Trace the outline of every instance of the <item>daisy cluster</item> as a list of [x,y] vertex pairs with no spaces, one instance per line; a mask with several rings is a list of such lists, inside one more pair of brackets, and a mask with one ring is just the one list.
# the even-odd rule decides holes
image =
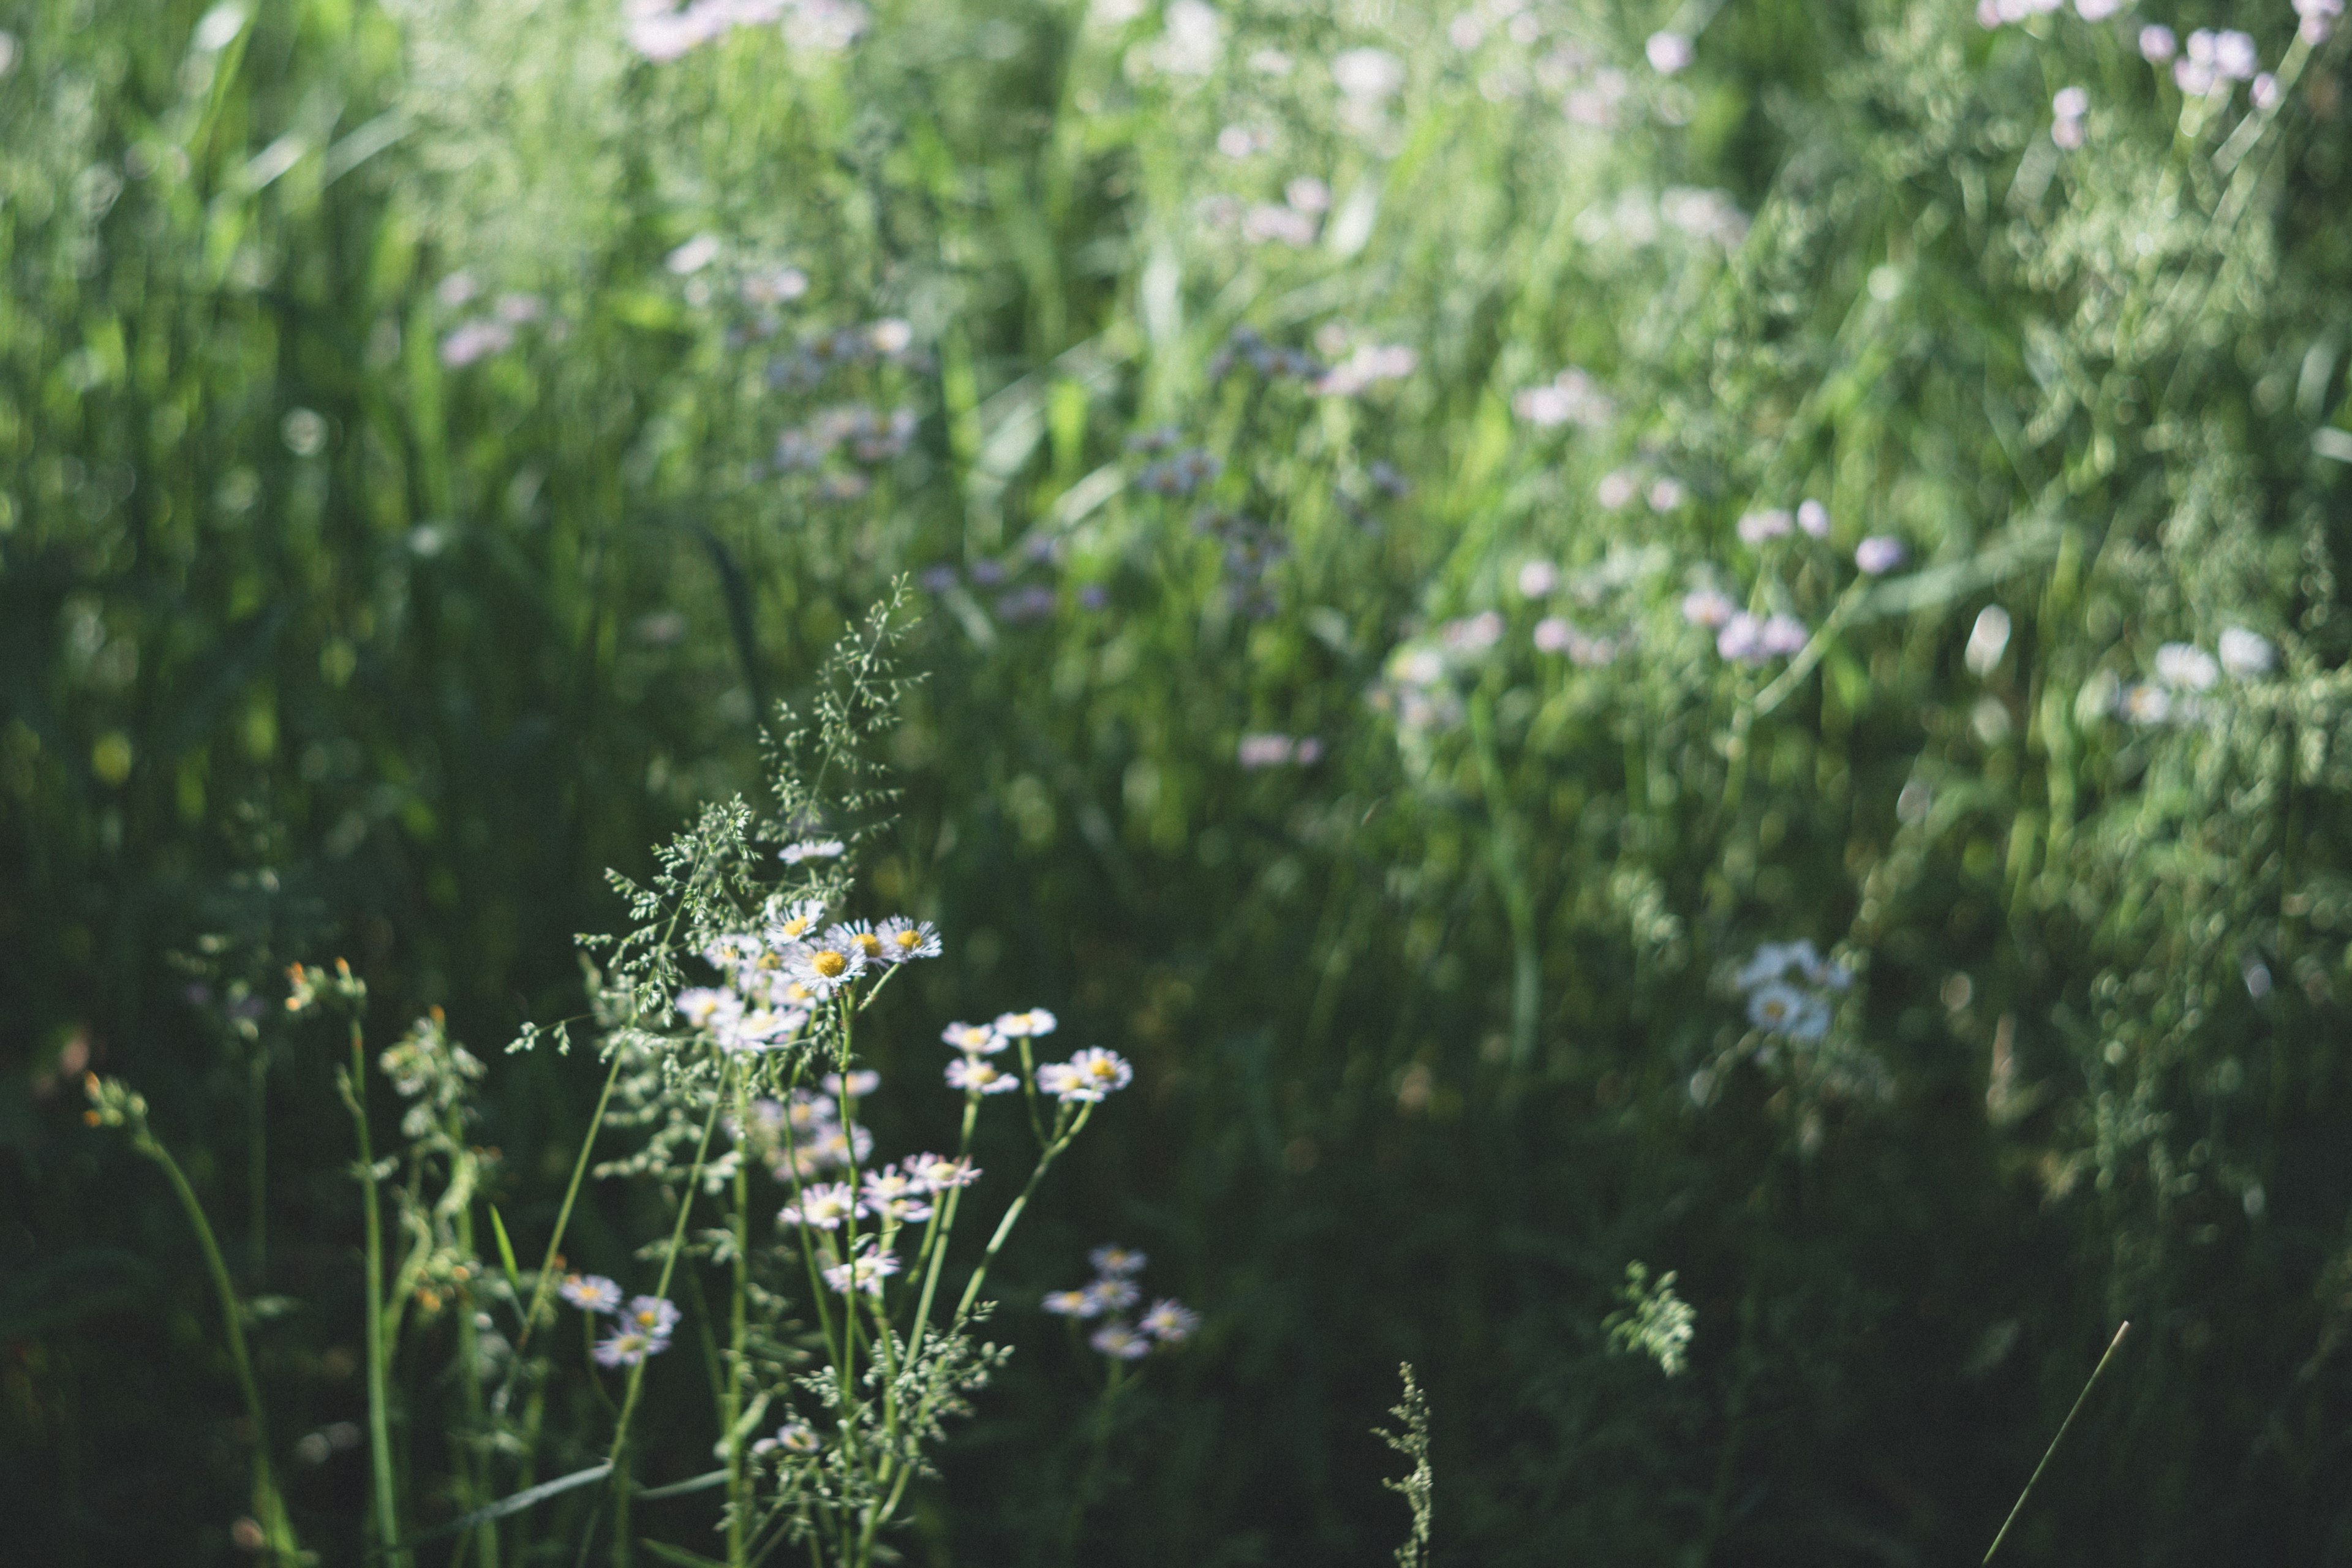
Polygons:
[[638,1295],[623,1310],[621,1288],[608,1277],[569,1273],[557,1289],[561,1299],[591,1316],[612,1316],[615,1321],[613,1332],[595,1344],[593,1355],[598,1363],[607,1367],[634,1366],[667,1349],[680,1315],[677,1308],[666,1299]]
[[1831,994],[1850,989],[1853,977],[1842,963],[1823,959],[1810,940],[1791,942],[1761,944],[1735,977],[1735,984],[1745,995],[1750,1022],[1766,1032],[1805,1043],[1819,1041],[1828,1033],[1832,1016]]
[[[900,1226],[931,1220],[938,1198],[974,1183],[982,1173],[968,1157],[920,1152],[869,1171],[861,1166],[874,1147],[867,1130],[844,1119],[858,1100],[879,1088],[878,1074],[860,1070],[824,1076],[823,1096],[797,1089],[784,1101],[764,1100],[754,1106],[754,1133],[780,1153],[773,1174],[794,1186],[794,1198],[778,1212],[778,1223],[815,1236],[824,1279],[837,1292],[880,1296],[885,1279],[902,1269],[892,1246]],[[860,1220],[872,1221],[879,1233],[857,1234]],[[824,1182],[814,1178],[838,1169],[842,1178]]]
[[[941,952],[940,938],[931,924],[897,916],[877,923],[859,921],[825,924],[822,900],[773,902],[763,931],[724,935],[704,951],[703,957],[724,977],[722,985],[681,990],[675,1007],[692,1027],[708,1035],[725,1053],[755,1052],[775,1048],[801,1037],[816,1008],[861,978]],[[844,847],[837,841],[803,841],[782,851],[788,864],[838,856]]]
[[1173,1347],[1189,1340],[1200,1326],[1200,1315],[1173,1299],[1160,1299],[1131,1321],[1128,1314],[1142,1300],[1137,1279],[1149,1260],[1144,1253],[1114,1243],[1094,1248],[1088,1257],[1097,1277],[1085,1287],[1051,1292],[1041,1302],[1045,1311],[1079,1321],[1104,1320],[1088,1338],[1093,1349],[1116,1361],[1139,1360],[1155,1349]]
[[[992,1061],[1019,1042],[1024,1060],[1032,1048],[1025,1043],[1055,1031],[1059,1022],[1049,1010],[1034,1009],[1001,1015],[991,1024],[951,1023],[942,1033],[942,1040],[960,1053],[945,1068],[947,1084],[972,1097],[1007,1092],[1022,1085],[1020,1073]],[[1034,1068],[1034,1088],[1066,1106],[1095,1104],[1132,1082],[1132,1066],[1117,1053],[1099,1047],[1086,1047],[1064,1062],[1045,1064]]]
[[[1779,611],[1759,616],[1743,608],[1723,591],[1707,584],[1687,593],[1679,603],[1682,618],[1689,625],[1714,632],[1717,655],[1727,662],[1757,666],[1801,651],[1811,636],[1811,628],[1794,615]],[[1823,502],[1809,497],[1793,509],[1774,508],[1748,512],[1738,520],[1735,531],[1742,545],[1760,555],[1777,541],[1800,535],[1819,542],[1832,533],[1832,516]],[[1880,577],[1903,566],[1909,553],[1900,540],[1886,534],[1861,539],[1853,552],[1854,568],[1864,577]]]

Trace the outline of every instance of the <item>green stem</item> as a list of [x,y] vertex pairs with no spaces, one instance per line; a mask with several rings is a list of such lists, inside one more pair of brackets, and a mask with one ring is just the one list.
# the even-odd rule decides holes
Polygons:
[[[928,1330],[929,1317],[943,1263],[948,1236],[951,1233],[962,1186],[951,1187],[934,1219],[932,1230],[927,1233],[917,1267],[924,1268],[925,1279],[909,1333],[907,1359],[910,1363],[918,1354]],[[980,1096],[977,1090],[968,1090],[957,1152],[958,1161],[968,1158],[975,1126]]]
[[1045,1147],[1020,1194],[1007,1209],[967,1284],[951,1321],[951,1328],[961,1327],[967,1318],[992,1263],[1024,1210],[1026,1205],[1055,1157],[1069,1145],[1091,1116],[1093,1103],[1082,1103],[1075,1115]]
[[[645,1372],[651,1354],[640,1358],[631,1368],[607,1460],[614,1491],[615,1531],[613,1557],[614,1568],[625,1568],[630,1560],[632,1542],[627,1523],[629,1481],[623,1461],[628,1428],[641,1392]],[[712,1134],[725,1100],[724,1092],[714,1092],[711,1107],[698,1145],[696,1157],[680,1196],[677,1217],[654,1294],[658,1299],[665,1299],[682,1245]]]
[[738,1144],[734,1181],[733,1269],[730,1321],[730,1350],[727,1370],[723,1429],[728,1435],[728,1562],[731,1568],[745,1568],[748,1542],[745,1530],[750,1502],[740,1418],[748,1373],[748,1286],[749,1205],[748,1152],[751,1121],[746,1071],[734,1074]]
[[533,1330],[547,1304],[553,1284],[553,1271],[562,1240],[591,1157],[593,1148],[622,1065],[622,1051],[616,1047],[613,1053],[611,1066],[587,1132],[584,1136],[539,1273],[538,1279],[516,1343],[518,1356],[527,1346]]
[[2044,1453],[1981,1562],[1989,1564],[2006,1539],[2052,1459],[2128,1332],[2129,1321],[2124,1321]]
[[350,1031],[351,1065],[341,1088],[354,1121],[363,1196],[366,1377],[373,1481],[378,1540],[394,1568],[402,1568],[412,1560],[407,1552],[392,1548],[406,1537],[400,1526],[390,1436],[387,1385],[390,1346],[384,1342],[383,1251],[379,1194],[365,1105],[364,1047],[360,1024],[354,1019]]
[[266,1179],[267,1131],[266,1082],[268,1065],[267,1047],[256,1039],[249,1064],[248,1215],[250,1268],[253,1289],[262,1289],[265,1282],[268,1211]]
[[[488,1448],[480,1441],[487,1422],[479,1364],[479,1343],[470,1278],[457,1294],[457,1352],[461,1381],[469,1429],[457,1469],[466,1485],[459,1512],[467,1512],[492,1500]],[[463,1128],[453,1111],[445,1125],[451,1150],[453,1193],[466,1199],[455,1213],[455,1237],[459,1256],[470,1260],[478,1258],[470,1205],[475,1177],[471,1155],[464,1151]],[[486,1521],[477,1528],[475,1538],[480,1568],[499,1568],[500,1556],[496,1521]]]
[[299,1545],[270,1468],[268,1442],[261,1402],[243,1331],[240,1305],[223,1255],[196,1194],[169,1151],[147,1131],[142,1119],[136,1126],[132,1147],[160,1166],[175,1193],[203,1250],[224,1319],[231,1358],[254,1434],[254,1499],[257,1522],[261,1526],[270,1559],[289,1568],[301,1559]]

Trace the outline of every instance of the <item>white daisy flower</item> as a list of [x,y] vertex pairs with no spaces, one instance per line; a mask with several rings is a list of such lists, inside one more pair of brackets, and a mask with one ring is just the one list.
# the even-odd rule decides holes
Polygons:
[[1198,1329],[1201,1322],[1200,1315],[1172,1299],[1164,1299],[1156,1302],[1139,1320],[1138,1326],[1143,1332],[1164,1344],[1184,1343]]
[[1041,1007],[1022,1012],[1002,1014],[994,1022],[995,1032],[1007,1037],[1035,1037],[1055,1032],[1058,1022],[1055,1015]]
[[709,1029],[719,1016],[731,1003],[738,1013],[740,1009],[740,1001],[727,991],[707,987],[694,987],[679,991],[675,1008],[694,1029]]
[[668,1340],[680,1316],[679,1310],[666,1299],[649,1296],[638,1296],[632,1300],[622,1321],[629,1328],[665,1343]]
[[779,1224],[833,1231],[855,1215],[860,1205],[846,1182],[805,1185],[795,1204],[785,1205],[778,1214]]
[[1117,1360],[1130,1361],[1148,1355],[1151,1348],[1151,1341],[1128,1324],[1118,1322],[1106,1323],[1090,1337],[1089,1344],[1099,1352]]
[[818,1170],[845,1166],[855,1163],[862,1163],[870,1155],[873,1145],[872,1134],[866,1127],[858,1126],[845,1131],[838,1124],[829,1126],[811,1146],[812,1156]]
[[598,1363],[607,1367],[635,1366],[667,1348],[668,1342],[635,1330],[623,1328],[596,1345],[593,1353]]
[[860,1205],[864,1212],[876,1217],[901,1223],[917,1222],[929,1218],[933,1207],[925,1200],[929,1189],[914,1175],[894,1165],[886,1167],[866,1176],[860,1189]]
[[1132,1081],[1132,1067],[1118,1054],[1097,1047],[1089,1047],[1077,1053],[1066,1063],[1050,1065],[1038,1070],[1038,1087],[1066,1103],[1096,1103]]
[[796,865],[809,860],[837,858],[845,852],[845,847],[843,841],[836,839],[824,840],[804,839],[787,846],[781,852],[780,857],[786,865]]
[[1092,1316],[1132,1307],[1139,1299],[1139,1290],[1131,1280],[1121,1278],[1099,1278],[1083,1289],[1093,1307]]
[[903,1166],[931,1194],[943,1194],[956,1188],[971,1184],[981,1173],[968,1157],[952,1157],[927,1153],[910,1156],[903,1162]]
[[853,942],[843,939],[837,927],[814,942],[796,944],[784,956],[789,978],[806,987],[822,999],[862,975],[867,961],[864,952]]
[[1066,1289],[1049,1293],[1042,1300],[1042,1309],[1050,1313],[1081,1319],[1090,1318],[1099,1314],[1100,1308],[1085,1289]]
[[905,917],[893,917],[882,922],[877,931],[881,945],[881,961],[895,964],[918,959],[938,957],[942,950],[941,940],[934,926],[929,921],[917,922]]
[[560,1285],[557,1292],[562,1300],[582,1310],[595,1313],[609,1313],[618,1310],[621,1299],[621,1288],[607,1277],[569,1274]]
[[855,921],[836,924],[825,935],[826,942],[836,942],[856,948],[867,964],[880,963],[885,959],[882,939],[871,922],[865,921]]
[[869,1069],[855,1069],[848,1074],[845,1080],[839,1072],[830,1072],[823,1076],[822,1084],[827,1094],[838,1100],[845,1088],[850,1099],[862,1099],[875,1092],[879,1083],[878,1073]]
[[949,1025],[942,1032],[941,1040],[959,1050],[972,1056],[994,1055],[1009,1047],[1010,1040],[990,1026],[956,1022]]
[[1138,1250],[1117,1244],[1107,1244],[1092,1250],[1088,1256],[1090,1263],[1099,1275],[1106,1277],[1127,1278],[1139,1273],[1148,1262],[1148,1256]]
[[756,1440],[750,1447],[754,1455],[779,1451],[801,1455],[814,1454],[822,1449],[822,1439],[813,1427],[799,1422],[792,1422],[781,1426],[773,1436]]
[[1749,998],[1748,1013],[1751,1022],[1760,1028],[1798,1039],[1817,1039],[1826,1033],[1830,1017],[1827,1005],[1818,998],[1778,981],[1759,987]]
[[882,1294],[885,1279],[900,1271],[901,1262],[893,1253],[881,1251],[877,1243],[869,1239],[851,1260],[824,1268],[823,1274],[827,1285],[844,1296],[856,1289],[878,1298]]
[[1009,1091],[1019,1087],[1018,1076],[999,1069],[985,1060],[973,1057],[962,1057],[948,1064],[945,1074],[950,1088],[979,1094],[996,1094]]
[[823,918],[825,907],[821,900],[805,900],[794,902],[782,909],[768,927],[767,939],[773,949],[782,950],[808,938],[817,928]]

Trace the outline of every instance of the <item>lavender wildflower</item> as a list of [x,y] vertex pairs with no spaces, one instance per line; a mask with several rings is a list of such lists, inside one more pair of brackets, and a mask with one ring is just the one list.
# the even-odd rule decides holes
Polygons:
[[559,1286],[558,1292],[562,1299],[581,1310],[600,1314],[618,1311],[621,1297],[620,1286],[605,1277],[569,1274]]
[[880,1250],[878,1242],[869,1238],[854,1257],[845,1262],[825,1268],[822,1272],[827,1286],[844,1296],[858,1290],[878,1299],[882,1295],[886,1278],[900,1271],[902,1265],[894,1253]]
[[1088,1261],[1099,1276],[1125,1279],[1139,1274],[1148,1264],[1148,1256],[1139,1251],[1113,1242],[1097,1247],[1088,1254]]
[[1132,1068],[1121,1056],[1100,1047],[1088,1047],[1075,1054],[1068,1061],[1039,1068],[1037,1074],[1038,1088],[1066,1104],[1095,1104],[1132,1081]]
[[1089,1339],[1090,1345],[1104,1355],[1121,1361],[1133,1361],[1149,1354],[1152,1341],[1125,1323],[1110,1322],[1097,1330]]
[[1140,1319],[1137,1326],[1145,1333],[1165,1346],[1185,1342],[1197,1331],[1201,1322],[1199,1314],[1172,1299],[1164,1299],[1156,1302]]
[[1874,535],[1864,539],[1856,547],[1854,558],[1858,571],[1872,576],[1883,575],[1900,567],[1906,559],[1906,550],[1901,542],[1890,536]]
[[997,1054],[1008,1047],[1011,1039],[991,1026],[953,1022],[942,1031],[942,1040],[958,1050],[974,1056]]
[[950,1088],[974,1094],[988,1095],[1008,1092],[1020,1087],[1018,1076],[1003,1071],[985,1060],[975,1057],[961,1057],[947,1065],[944,1078]]

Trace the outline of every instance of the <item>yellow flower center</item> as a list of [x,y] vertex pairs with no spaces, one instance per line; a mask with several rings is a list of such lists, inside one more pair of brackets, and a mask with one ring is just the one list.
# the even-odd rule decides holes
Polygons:
[[781,929],[788,938],[796,939],[805,933],[814,922],[814,916],[793,919],[785,922]]
[[876,935],[870,932],[860,932],[852,937],[855,943],[869,956],[878,955],[882,950],[881,942]]
[[919,934],[914,930],[903,930],[894,933],[893,939],[901,949],[911,949],[919,945]]
[[848,968],[848,960],[842,952],[827,950],[815,953],[811,965],[818,975],[828,980],[839,977]]

